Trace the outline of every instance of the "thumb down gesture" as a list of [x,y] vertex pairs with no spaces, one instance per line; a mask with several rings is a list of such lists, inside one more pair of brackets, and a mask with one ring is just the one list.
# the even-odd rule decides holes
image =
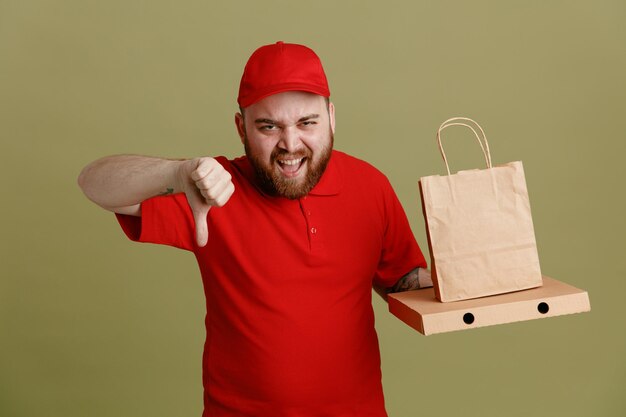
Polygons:
[[196,236],[196,242],[201,247],[205,246],[208,240],[207,214],[212,207],[221,207],[225,205],[232,195],[235,189],[230,173],[223,168],[214,158],[206,157],[202,157],[186,161],[181,165],[179,173],[181,185],[193,214],[195,224]]

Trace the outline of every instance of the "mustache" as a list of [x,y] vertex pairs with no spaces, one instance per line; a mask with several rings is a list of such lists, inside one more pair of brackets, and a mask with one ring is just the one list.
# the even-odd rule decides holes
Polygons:
[[288,158],[288,159],[311,158],[311,152],[307,149],[302,149],[298,151],[294,152],[290,152],[285,150],[276,148],[272,152],[270,157],[272,162],[280,158],[283,159]]

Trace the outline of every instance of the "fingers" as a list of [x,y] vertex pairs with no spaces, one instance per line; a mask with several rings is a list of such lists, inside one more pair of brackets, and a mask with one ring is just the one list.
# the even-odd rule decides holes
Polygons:
[[208,205],[221,207],[225,205],[234,192],[234,187],[230,173],[223,168],[218,162],[211,158],[204,158],[199,161],[196,169],[190,173],[190,177],[194,182],[196,187]]
[[194,169],[190,172],[190,176],[192,180],[197,182],[206,178],[207,177],[219,177],[224,173],[228,173],[222,166],[219,162],[213,158],[207,157],[201,157],[203,158],[198,158],[193,161],[196,165]]
[[234,185],[230,179],[221,179],[209,189],[200,189],[198,185],[199,190],[201,195],[205,198],[206,203],[212,206],[223,207],[230,198],[234,192]]
[[230,173],[223,168],[215,159],[207,157],[189,161],[185,167],[184,174],[185,192],[188,201],[193,213],[196,231],[196,241],[199,247],[205,246],[208,241],[209,233],[207,223],[207,215],[212,206],[220,207],[224,206],[233,194],[235,189]]

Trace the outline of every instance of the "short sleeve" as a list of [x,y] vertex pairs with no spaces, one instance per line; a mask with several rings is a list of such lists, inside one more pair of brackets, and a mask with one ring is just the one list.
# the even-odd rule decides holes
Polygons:
[[156,196],[141,203],[141,217],[116,214],[118,222],[129,239],[138,242],[161,244],[192,251],[196,248],[195,237],[195,226],[192,213],[184,193],[165,196]]
[[427,264],[422,252],[417,243],[411,229],[406,215],[397,197],[390,184],[387,182],[384,192],[385,222],[385,227],[382,252],[377,271],[374,279],[376,283],[385,288],[391,287],[402,277],[417,267],[426,268]]

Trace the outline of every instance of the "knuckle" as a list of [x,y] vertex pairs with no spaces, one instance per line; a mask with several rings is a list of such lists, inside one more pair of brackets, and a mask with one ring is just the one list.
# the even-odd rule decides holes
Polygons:
[[206,177],[195,182],[196,187],[201,190],[206,190],[210,188],[210,183]]
[[201,190],[201,195],[208,201],[212,200],[213,198],[212,194],[211,194],[210,190]]
[[208,157],[205,157],[201,158],[201,164],[204,169],[209,172],[221,166],[214,158]]
[[196,169],[190,173],[190,177],[193,181],[197,182],[201,180],[204,176],[203,172],[199,169]]
[[209,171],[210,173],[211,167],[211,165],[209,161],[207,161],[207,158],[198,158],[193,161],[195,161],[195,165],[194,174],[199,176],[200,177],[206,176]]
[[228,199],[228,196],[223,193],[225,192],[223,192],[214,197],[214,204],[219,207],[223,207]]

